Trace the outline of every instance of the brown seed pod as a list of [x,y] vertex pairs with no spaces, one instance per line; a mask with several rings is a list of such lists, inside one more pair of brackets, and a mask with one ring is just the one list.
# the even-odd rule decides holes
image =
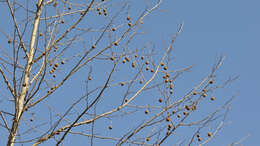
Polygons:
[[188,112],[183,112],[183,115],[188,115]]
[[149,63],[149,61],[146,61],[145,64],[148,65]]
[[168,125],[168,129],[171,129],[173,125],[171,123],[169,124]]
[[112,31],[116,31],[116,28],[112,28]]
[[144,56],[141,56],[141,60],[144,60]]
[[173,90],[170,90],[170,94],[173,94]]
[[57,63],[55,63],[54,67],[58,67],[60,65]]
[[149,69],[148,65],[146,68],[147,72]]
[[168,117],[170,116],[166,117],[166,121],[168,122],[171,121],[170,117]]
[[62,59],[61,64],[64,65],[65,63],[64,59],[63,61]]
[[208,132],[208,137],[211,137],[212,135],[212,133],[210,132]]
[[112,125],[109,125],[108,129],[109,127],[109,130],[112,130]]
[[135,65],[135,62],[132,62],[132,66],[134,69]]
[[211,80],[210,79],[209,84],[213,84],[214,82],[215,81]]
[[197,135],[195,135],[199,138],[200,137],[200,133],[197,133]]
[[150,141],[150,137],[148,137],[147,136],[146,141]]
[[130,23],[129,21],[128,26],[131,27],[132,25],[131,21]]
[[107,12],[104,12],[104,16],[107,16]]
[[127,20],[130,21],[131,20],[130,16],[127,16]]
[[11,42],[10,38],[8,41],[8,44],[12,43]]
[[136,58],[139,56],[136,54],[135,57]]
[[89,75],[88,80],[92,80],[92,77],[90,76]]
[[169,79],[165,79],[165,83],[168,83],[169,81]]
[[170,89],[173,89],[173,84],[171,83],[170,85]]
[[53,78],[56,78],[56,76],[57,75],[53,74]]
[[57,2],[56,1],[53,5],[53,7],[56,7],[57,6]]
[[100,11],[101,8],[100,9],[98,6],[97,11]]
[[199,142],[203,140],[202,139],[201,137],[198,137],[198,140]]
[[66,22],[63,20],[61,20],[61,23],[64,24]]
[[191,108],[187,105],[186,104],[185,109],[189,111],[190,109]]
[[116,59],[113,57],[114,56],[110,57],[110,60],[114,61]]
[[165,77],[166,76],[168,79],[170,77],[169,73],[166,73]]
[[68,8],[68,10],[71,10],[72,9],[70,5]]
[[172,110],[172,114],[175,114],[177,112],[174,110]]
[[207,91],[207,89],[203,89],[202,92],[206,93]]
[[140,24],[143,24],[143,21],[141,20],[139,20]]
[[42,55],[46,55],[46,51],[45,53],[44,51]]
[[192,105],[192,109],[193,111],[196,110],[196,105]]
[[34,121],[33,120],[33,118],[30,118],[30,122]]
[[51,90],[54,90],[55,88],[56,87],[51,87]]
[[26,87],[26,83],[23,83],[22,86],[25,87]]
[[150,113],[149,112],[146,108],[145,113],[146,114]]
[[123,86],[126,84],[123,82],[121,82],[120,85]]
[[128,56],[127,57],[126,55],[125,60],[129,62],[130,60]]
[[115,44],[113,45],[118,46],[118,42],[117,41],[113,43]]
[[163,69],[166,70],[169,68],[166,66],[165,65]]
[[192,92],[193,95],[197,95],[197,92],[195,91]]
[[99,15],[102,15],[102,12],[98,12]]
[[214,101],[215,99],[215,97],[213,95],[210,99],[212,100],[210,101]]
[[124,101],[127,102],[128,102],[128,99],[126,97]]
[[159,100],[157,100],[161,103],[162,102],[162,98],[159,98]]
[[177,114],[177,117],[180,118],[182,116],[179,114]]
[[208,95],[205,93],[203,93],[202,96],[205,97]]
[[164,63],[162,62],[159,64],[162,66],[164,66]]
[[43,33],[40,33],[39,36],[43,36]]
[[96,47],[93,43],[92,48],[92,49],[96,48]]
[[80,14],[83,15],[84,15],[84,11],[81,11]]
[[164,76],[163,75],[163,79],[166,79],[168,77]]
[[151,70],[152,74],[154,71],[152,68]]
[[144,82],[141,80],[138,82],[141,84]]
[[122,63],[126,63],[126,60],[124,59],[123,58]]

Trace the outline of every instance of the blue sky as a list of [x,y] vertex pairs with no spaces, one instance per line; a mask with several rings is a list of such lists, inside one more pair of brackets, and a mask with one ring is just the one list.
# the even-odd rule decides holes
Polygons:
[[[259,63],[260,62],[259,55],[260,54],[259,47],[260,21],[259,17],[260,11],[259,7],[260,5],[260,0],[198,0],[194,1],[180,0],[164,0],[160,7],[150,15],[145,18],[141,30],[147,33],[142,39],[151,42],[156,46],[155,49],[159,49],[168,45],[170,38],[177,30],[179,24],[184,20],[184,25],[182,33],[176,40],[174,48],[174,63],[171,67],[184,67],[193,64],[195,65],[191,72],[183,74],[185,75],[176,81],[177,94],[180,95],[197,83],[206,75],[209,73],[216,56],[225,55],[226,59],[223,65],[217,75],[221,81],[239,75],[239,79],[235,81],[229,86],[216,94],[217,99],[215,104],[206,105],[205,108],[217,107],[223,103],[225,99],[233,95],[238,92],[239,93],[232,103],[232,107],[228,117],[229,124],[224,127],[208,145],[227,145],[234,141],[238,141],[249,134],[252,134],[242,144],[248,146],[257,146],[259,142],[260,120],[258,107],[260,102],[259,91],[260,89],[259,84],[260,80],[259,76],[260,72]],[[130,12],[135,13],[135,7],[146,2],[142,1],[130,0]],[[77,75],[76,81],[68,81],[68,84],[77,86],[77,82],[82,81],[82,72]],[[56,95],[67,96],[71,96],[75,94],[68,91],[63,92],[59,91]],[[59,100],[49,99],[49,104],[55,106]],[[67,106],[63,105],[58,107],[58,113]],[[9,24],[2,23],[1,29]],[[106,143],[98,142],[99,145],[107,145]],[[113,135],[120,131],[114,129]],[[95,19],[94,24],[102,20]],[[7,16],[1,13],[1,17]],[[84,87],[78,90],[84,91]],[[1,9],[0,11],[6,11],[6,9]],[[67,140],[65,144],[70,144]],[[165,145],[171,144],[171,141]],[[48,145],[48,142],[42,145]],[[102,83],[102,80],[97,81]],[[106,135],[109,132],[105,131]],[[77,92],[75,88],[74,92]],[[85,140],[83,137],[81,140]],[[109,123],[109,121],[104,122]]]

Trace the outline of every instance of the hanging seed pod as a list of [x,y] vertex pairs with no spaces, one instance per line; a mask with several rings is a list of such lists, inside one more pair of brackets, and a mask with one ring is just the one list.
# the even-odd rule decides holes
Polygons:
[[116,59],[112,56],[111,58],[110,56],[110,60],[113,61]]
[[152,74],[154,71],[152,68],[151,70]]
[[200,133],[197,133],[197,135],[195,135],[199,138],[200,137]]
[[130,21],[131,20],[130,16],[127,16],[127,20]]
[[135,65],[135,62],[132,62],[132,66],[134,69]]
[[98,7],[97,10],[98,11],[100,11],[102,9]]
[[168,83],[169,81],[169,79],[165,79],[165,83]]
[[123,58],[122,63],[126,63],[126,60],[124,59]]
[[132,25],[131,21],[130,23],[129,21],[128,26],[131,27]]
[[72,9],[70,5],[68,8],[68,10],[71,10]]
[[168,79],[170,77],[169,73],[166,73],[165,77],[166,76]]
[[125,59],[128,63],[130,60],[128,56],[126,56]]
[[10,38],[8,41],[8,44],[12,43],[11,42]]
[[168,125],[168,130],[172,128],[173,125],[171,123],[169,124]]
[[164,63],[162,62],[159,64],[162,66],[164,66]]
[[196,110],[196,105],[192,105],[192,109],[193,111]]
[[191,108],[187,105],[186,104],[185,109],[189,111],[190,109]]
[[108,129],[109,127],[109,130],[112,130],[112,125],[109,125]]
[[169,68],[166,66],[165,65],[163,69],[166,70]]
[[162,98],[159,98],[159,100],[157,100],[161,103],[162,102]]
[[141,84],[144,82],[141,80],[138,82]]
[[116,28],[112,28],[112,31],[116,31]]
[[209,84],[213,84],[214,82],[215,81],[211,80],[210,79]]
[[63,61],[62,59],[61,64],[64,65],[65,63],[64,59]]
[[118,46],[118,42],[117,41],[113,43],[115,44],[113,45]]
[[121,82],[120,85],[123,86],[126,84],[123,82]]
[[144,60],[144,56],[141,56],[141,60]]
[[168,117],[170,116],[166,117],[166,121],[168,122],[171,121],[170,117]]
[[200,136],[198,139],[199,142],[203,140],[202,139]]
[[174,110],[172,110],[172,114],[175,114],[177,112]]
[[176,116],[179,118],[182,116],[179,114]]
[[192,92],[193,95],[197,95],[197,92],[195,91]]
[[171,83],[170,85],[170,89],[173,89],[173,84]]
[[56,78],[56,76],[57,75],[53,74],[53,78]]
[[56,64],[53,66],[57,68],[59,65],[58,63],[54,63]]
[[202,92],[206,93],[207,91],[207,89],[203,89]]
[[88,80],[92,80],[92,77],[90,76],[89,75]]
[[183,115],[188,115],[188,112],[183,112]]
[[92,48],[92,49],[96,48],[96,47],[93,43]]
[[53,7],[56,7],[57,6],[57,2],[56,1],[53,5]]
[[205,97],[208,95],[205,93],[203,93],[202,96]]
[[150,113],[149,112],[146,108],[145,113],[146,114]]
[[39,36],[43,36],[43,33],[40,33]]
[[128,102],[128,99],[126,97],[124,101],[127,102]]
[[146,68],[146,71],[150,70],[149,69],[148,65]]
[[210,132],[208,132],[208,137],[211,137],[212,135],[212,133]]
[[150,141],[150,137],[148,137],[147,136],[146,141]]
[[213,95],[210,99],[212,100],[210,101],[214,101],[215,99],[215,97]]
[[102,12],[98,12],[99,15],[102,15]]
[[61,20],[61,23],[64,24],[66,22],[63,20]]
[[146,61],[145,64],[148,65],[149,63],[149,61]]
[[170,94],[173,94],[173,90],[170,90]]

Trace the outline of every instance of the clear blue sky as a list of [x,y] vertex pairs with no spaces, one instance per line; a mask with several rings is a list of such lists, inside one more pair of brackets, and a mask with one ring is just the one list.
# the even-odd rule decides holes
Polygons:
[[[240,78],[232,83],[228,88],[223,90],[223,93],[218,93],[216,103],[222,104],[226,97],[219,97],[222,95],[231,96],[237,92],[239,93],[232,103],[232,107],[227,120],[232,122],[225,126],[208,145],[212,146],[217,145],[226,145],[239,140],[249,134],[252,134],[242,144],[248,146],[255,146],[259,145],[260,118],[259,113],[259,107],[260,99],[259,94],[260,88],[259,84],[260,80],[259,76],[260,72],[259,64],[260,44],[259,46],[260,23],[260,8],[260,0],[198,0],[194,1],[180,0],[164,0],[161,6],[152,14],[144,19],[143,30],[148,33],[145,39],[151,41],[158,49],[162,46],[166,47],[169,42],[169,37],[176,32],[178,24],[184,21],[184,26],[183,31],[176,41],[174,53],[174,61],[177,67],[183,67],[188,65],[195,64],[194,69],[183,78],[178,79],[177,89],[184,90],[188,87],[192,87],[191,82],[195,77],[197,82],[209,73],[216,55],[226,55],[226,59],[218,74],[222,80],[235,76],[240,75]],[[130,0],[130,12],[134,11],[134,7],[139,3],[145,2]],[[66,91],[66,95],[71,95],[72,93]],[[5,17],[5,13],[1,13],[1,17]],[[99,142],[99,146],[107,144]],[[42,144],[47,146],[49,142]],[[4,143],[0,139],[0,144]],[[78,80],[82,80],[80,77]],[[181,93],[181,91],[175,91]]]

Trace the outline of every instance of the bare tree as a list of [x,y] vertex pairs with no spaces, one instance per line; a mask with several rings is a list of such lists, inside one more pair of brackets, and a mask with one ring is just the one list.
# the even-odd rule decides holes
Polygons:
[[[33,1],[5,0],[0,3],[4,9],[5,14],[10,22],[6,28],[1,28],[1,38],[6,41],[1,47],[0,66],[2,95],[1,100],[0,116],[1,134],[6,136],[5,140],[8,146],[19,145],[38,145],[46,143],[50,145],[62,145],[77,143],[83,136],[88,138],[83,140],[85,145],[100,145],[105,143],[118,146],[126,144],[135,145],[160,145],[164,143],[168,145],[191,145],[196,144],[203,145],[209,142],[225,124],[225,120],[228,113],[232,98],[227,99],[220,107],[199,119],[193,116],[202,112],[198,106],[204,100],[211,102],[215,100],[214,91],[223,88],[235,78],[216,84],[217,77],[216,73],[224,60],[224,56],[217,57],[213,66],[208,75],[182,95],[176,95],[175,87],[177,78],[192,69],[193,65],[176,68],[171,66],[173,49],[176,39],[183,29],[184,21],[180,24],[169,40],[169,46],[156,48],[153,43],[145,43],[139,40],[147,36],[142,30],[142,26],[147,16],[156,11],[163,0],[154,0],[147,3],[139,2],[144,6],[136,6],[125,0],[114,1],[110,0],[90,0],[86,1],[80,0],[71,1],[65,0],[43,0]],[[178,134],[178,131],[185,131],[185,136]],[[175,140],[167,143],[170,137]],[[200,135],[206,133],[206,138]],[[208,127],[212,128],[208,132]]]

